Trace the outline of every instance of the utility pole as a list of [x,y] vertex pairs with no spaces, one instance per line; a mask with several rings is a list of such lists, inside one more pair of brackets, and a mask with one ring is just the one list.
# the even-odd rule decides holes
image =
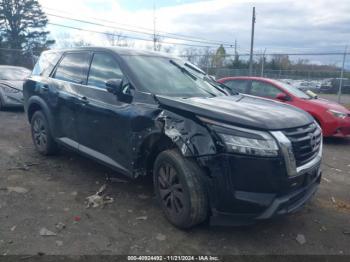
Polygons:
[[153,1],[153,32],[154,30],[153,35],[153,48],[155,52],[156,50],[157,39],[156,32],[156,10],[155,1]]
[[342,102],[341,101],[342,87],[344,72],[345,63],[347,51],[348,46],[346,46],[345,49],[343,56],[343,59],[341,73],[339,86],[338,95],[338,103]]
[[254,36],[255,26],[256,18],[255,11],[255,7],[253,7],[252,23],[251,38],[251,45],[250,54],[249,71],[249,75],[252,76],[253,66],[253,57],[254,41]]
[[264,67],[265,59],[266,49],[265,47],[262,58],[261,73],[261,77],[264,77]]

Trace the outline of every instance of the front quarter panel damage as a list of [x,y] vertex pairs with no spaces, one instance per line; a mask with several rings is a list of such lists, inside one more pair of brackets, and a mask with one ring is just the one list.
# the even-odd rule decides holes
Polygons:
[[184,112],[175,113],[166,109],[160,110],[151,114],[149,121],[143,121],[143,123],[149,123],[140,128],[137,124],[135,126],[132,138],[134,153],[134,176],[145,175],[147,170],[147,164],[150,165],[150,157],[156,147],[159,151],[164,150],[170,147],[177,147],[184,157],[196,157],[217,154],[215,144],[209,131],[193,114]]

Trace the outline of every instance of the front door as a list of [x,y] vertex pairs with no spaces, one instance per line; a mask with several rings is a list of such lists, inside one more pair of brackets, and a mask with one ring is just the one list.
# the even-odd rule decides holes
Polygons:
[[117,97],[106,90],[105,81],[112,79],[123,79],[123,74],[118,63],[113,56],[107,53],[100,52],[96,52],[93,56],[88,77],[87,86],[80,89],[81,105],[78,114],[78,124],[79,150],[92,156],[101,161],[126,173],[130,170],[131,149],[130,126],[130,120],[132,116],[133,104],[118,101]]
[[251,86],[249,92],[250,95],[257,96],[265,98],[274,99],[276,100],[276,96],[281,93],[283,93],[283,91],[273,85],[262,81],[254,80],[253,80],[251,84]]

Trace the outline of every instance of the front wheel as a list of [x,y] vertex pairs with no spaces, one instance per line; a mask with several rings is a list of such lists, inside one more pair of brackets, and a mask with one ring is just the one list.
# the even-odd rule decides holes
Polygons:
[[33,142],[38,152],[43,155],[49,155],[53,154],[57,152],[57,145],[52,136],[50,131],[48,122],[45,116],[42,112],[43,111],[36,111],[33,116],[31,120],[31,130]]
[[177,227],[183,229],[189,228],[204,221],[207,217],[208,213],[208,200],[206,190],[203,181],[203,172],[196,163],[183,157],[177,150],[173,149],[174,150],[167,150],[159,154],[155,162],[154,169],[154,185],[157,198],[161,205],[163,211],[170,222]]

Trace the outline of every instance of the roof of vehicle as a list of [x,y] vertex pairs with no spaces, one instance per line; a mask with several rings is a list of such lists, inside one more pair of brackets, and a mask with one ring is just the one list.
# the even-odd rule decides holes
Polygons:
[[236,77],[226,77],[218,80],[218,82],[224,82],[230,80],[254,80],[263,81],[270,84],[279,86],[279,87],[284,89],[283,84],[284,82],[280,80],[276,79],[267,78],[261,77],[257,77],[243,76],[240,76]]
[[0,71],[3,67],[3,69],[7,68],[5,69],[17,69],[26,70],[30,71],[30,70],[24,67],[16,66],[2,65],[0,65]]
[[94,46],[90,46],[88,47],[79,47],[67,49],[52,49],[44,52],[50,53],[51,52],[69,52],[82,50],[87,51],[111,51],[116,53],[120,55],[137,55],[148,56],[169,57],[176,57],[172,55],[167,53],[159,52],[144,50],[130,48],[122,47],[104,47]]
[[234,80],[256,80],[269,81],[273,80],[273,79],[261,77],[257,77],[245,76],[238,76],[234,77],[225,77],[220,79],[219,81]]

